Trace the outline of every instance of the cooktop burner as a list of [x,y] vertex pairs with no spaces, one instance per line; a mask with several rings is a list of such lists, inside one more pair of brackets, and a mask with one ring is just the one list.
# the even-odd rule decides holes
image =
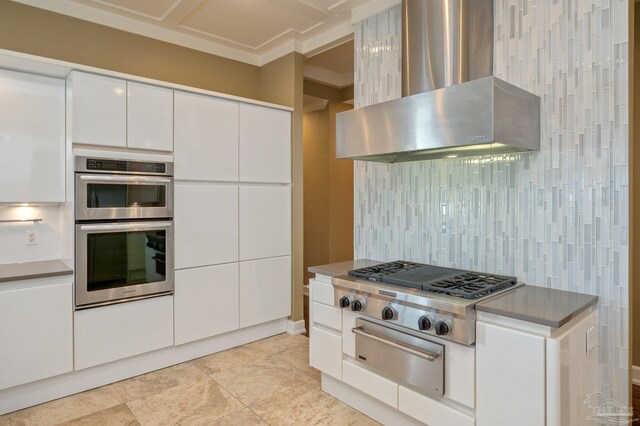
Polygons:
[[516,284],[516,278],[491,274],[482,273],[446,268],[423,264],[399,261],[395,261],[349,271],[348,275],[358,278],[418,289],[426,291],[460,297],[467,299],[476,299]]

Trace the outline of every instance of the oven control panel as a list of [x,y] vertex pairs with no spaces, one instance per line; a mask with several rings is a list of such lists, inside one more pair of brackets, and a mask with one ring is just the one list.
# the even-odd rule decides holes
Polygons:
[[475,340],[475,320],[471,323],[464,319],[458,318],[451,314],[426,307],[417,307],[405,305],[393,299],[386,300],[382,298],[336,288],[334,304],[339,308],[361,313],[375,319],[401,326],[429,335],[436,336],[468,345],[473,344]]
[[173,176],[173,162],[150,161],[130,160],[103,158],[79,156],[75,158],[75,172],[82,172],[117,173],[130,174],[156,175]]

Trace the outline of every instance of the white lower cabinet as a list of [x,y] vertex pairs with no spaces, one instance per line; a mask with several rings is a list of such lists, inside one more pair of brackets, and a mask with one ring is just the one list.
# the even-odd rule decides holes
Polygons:
[[179,345],[239,329],[239,312],[238,263],[221,265],[181,270],[175,272],[176,283],[175,288],[175,344]]
[[240,328],[246,327],[286,317],[291,314],[291,256],[286,256],[243,262],[239,263],[239,272]]
[[103,364],[167,347],[172,346],[174,342],[173,327],[173,296],[163,296],[84,310],[76,311],[74,315],[75,323],[74,337],[75,345],[75,369],[77,370]]
[[343,364],[343,381],[353,387],[386,404],[398,409],[398,384],[349,361],[344,359]]
[[312,326],[310,329],[310,336],[312,336],[310,343],[310,362],[311,366],[337,379],[342,380],[342,348],[340,336],[327,330]]
[[2,367],[0,375],[0,390],[73,371],[72,300],[72,277],[67,278],[49,278],[3,283],[0,287],[0,363]]
[[477,394],[477,426],[536,426],[545,425],[545,337],[478,321],[476,327],[477,366],[476,387],[481,390]]
[[[475,426],[475,420],[473,416],[465,414],[433,399],[400,385],[398,393],[398,409],[402,412],[426,424],[434,426]],[[520,423],[511,423],[515,425]]]

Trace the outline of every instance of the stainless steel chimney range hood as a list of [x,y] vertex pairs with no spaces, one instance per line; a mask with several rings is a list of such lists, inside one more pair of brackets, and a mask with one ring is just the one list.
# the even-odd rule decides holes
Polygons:
[[403,98],[352,110],[337,115],[336,157],[389,163],[490,154],[536,151],[540,149],[540,98],[530,93],[491,75],[493,67],[493,0],[403,0]]

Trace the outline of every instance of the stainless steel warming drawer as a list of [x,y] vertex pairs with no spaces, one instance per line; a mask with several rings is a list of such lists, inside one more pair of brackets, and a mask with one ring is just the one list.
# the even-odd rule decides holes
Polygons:
[[356,327],[351,330],[355,333],[356,360],[365,364],[375,371],[395,381],[407,384],[436,397],[442,397],[444,393],[444,356],[445,349],[443,345],[359,318],[356,322]]

